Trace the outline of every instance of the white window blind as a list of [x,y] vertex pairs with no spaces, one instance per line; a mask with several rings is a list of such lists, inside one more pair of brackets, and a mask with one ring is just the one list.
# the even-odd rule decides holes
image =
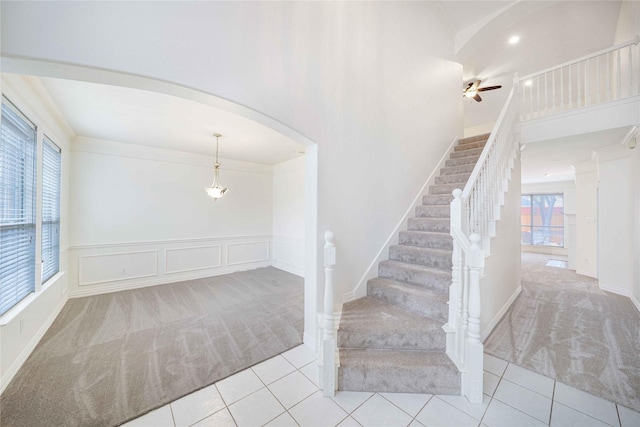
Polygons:
[[44,283],[59,271],[59,246],[60,242],[59,238],[60,220],[60,181],[61,159],[61,150],[50,139],[45,136],[43,146],[43,150],[42,159],[43,163],[42,176],[42,283]]
[[0,316],[30,293],[35,290],[35,203],[35,163],[36,131],[35,126],[25,117],[7,100],[3,97],[0,142]]

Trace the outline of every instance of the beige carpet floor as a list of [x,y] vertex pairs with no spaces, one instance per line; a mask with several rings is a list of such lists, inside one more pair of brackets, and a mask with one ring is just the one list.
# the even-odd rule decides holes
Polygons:
[[69,300],[51,327],[0,398],[0,423],[3,427],[74,426],[115,426],[298,345],[302,342],[303,318],[303,279],[271,267],[255,270],[134,290]]
[[576,274],[573,270],[546,266],[533,255],[524,255],[522,266],[522,292],[485,342],[485,352],[603,398],[640,412],[640,314],[628,298],[603,291],[599,289],[597,280]]

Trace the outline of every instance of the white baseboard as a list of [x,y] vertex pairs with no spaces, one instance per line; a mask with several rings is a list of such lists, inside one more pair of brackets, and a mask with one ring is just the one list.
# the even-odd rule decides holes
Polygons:
[[317,338],[306,332],[303,335],[303,344],[310,348],[315,352],[317,352]]
[[629,289],[619,287],[606,284],[599,282],[599,289],[616,294],[622,296],[628,297],[639,312],[640,312],[640,302],[633,294]]
[[483,343],[506,313],[517,297],[518,297],[522,290],[521,286],[520,285],[501,308],[498,312],[481,332],[481,341]]
[[304,266],[301,267],[277,260],[274,259],[272,265],[276,268],[290,273],[300,277],[304,278],[305,274]]
[[27,345],[23,349],[19,355],[7,369],[3,369],[2,375],[0,378],[0,394],[3,393],[6,388],[30,355],[57,317],[69,298],[63,297],[45,321],[29,341]]
[[168,276],[155,277],[147,279],[138,279],[122,283],[108,283],[81,287],[71,292],[69,298],[76,298],[135,289],[171,283],[229,274],[238,271],[242,271],[271,266],[271,262],[267,261],[261,261],[259,262],[243,264],[241,267],[235,266],[216,268],[215,271],[209,270],[175,274]]

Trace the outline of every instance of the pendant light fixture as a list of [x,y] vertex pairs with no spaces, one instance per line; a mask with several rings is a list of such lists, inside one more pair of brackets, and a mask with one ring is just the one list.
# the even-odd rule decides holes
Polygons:
[[213,135],[216,137],[216,160],[214,164],[214,180],[210,188],[204,188],[208,195],[215,200],[223,197],[226,192],[227,192],[228,188],[221,186],[219,182],[219,169],[221,165],[218,161],[218,138],[223,135],[217,133]]

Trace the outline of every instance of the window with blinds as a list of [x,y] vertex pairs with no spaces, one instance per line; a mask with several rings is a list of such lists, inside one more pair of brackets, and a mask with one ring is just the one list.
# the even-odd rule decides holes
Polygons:
[[7,311],[35,289],[35,252],[36,238],[35,211],[36,175],[35,161],[36,153],[36,126],[20,113],[7,99],[3,97],[2,104],[0,146],[0,315]]
[[42,159],[43,164],[42,173],[42,283],[44,283],[59,271],[59,249],[60,241],[59,237],[60,221],[60,186],[61,152],[60,148],[53,143],[50,139],[44,136]]

